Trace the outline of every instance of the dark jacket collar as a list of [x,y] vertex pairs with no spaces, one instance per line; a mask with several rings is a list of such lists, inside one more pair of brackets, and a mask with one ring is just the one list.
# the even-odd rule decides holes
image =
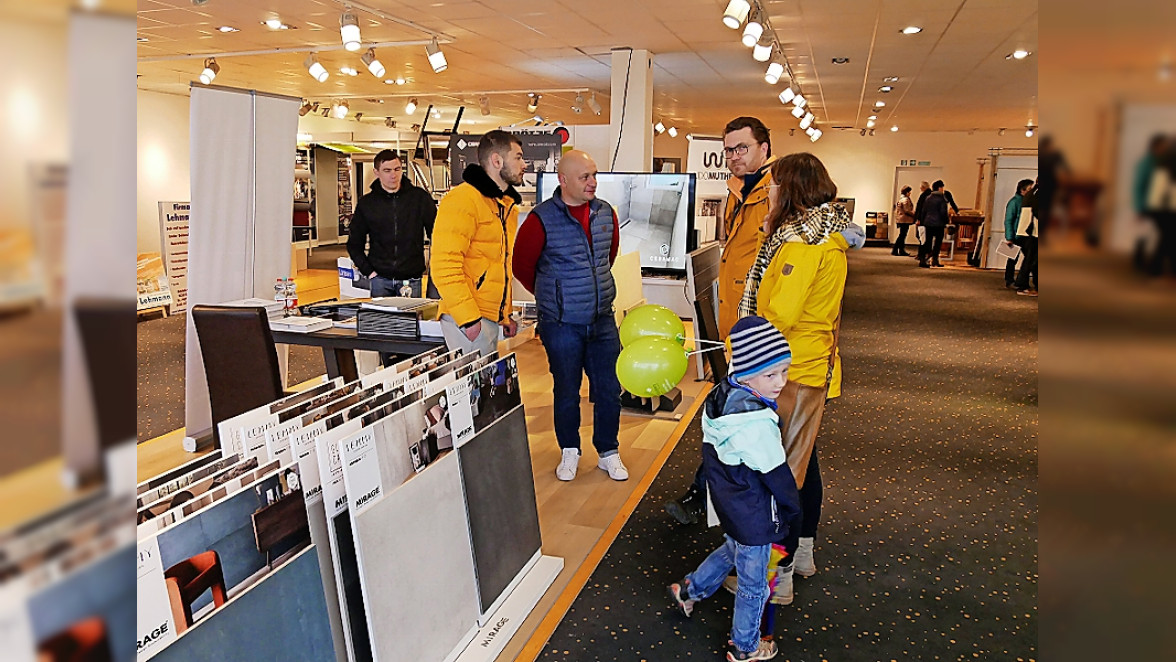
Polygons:
[[499,188],[480,164],[470,164],[464,169],[462,177],[464,182],[468,183],[485,196],[496,199],[507,196],[513,199],[516,204],[521,204],[521,196],[512,185],[508,185],[505,191]]
[[374,192],[380,192],[389,195],[395,195],[403,193],[412,188],[415,188],[409,179],[407,175],[403,175],[400,186],[395,193],[388,192],[382,187],[379,179],[377,177],[370,185],[370,190]]

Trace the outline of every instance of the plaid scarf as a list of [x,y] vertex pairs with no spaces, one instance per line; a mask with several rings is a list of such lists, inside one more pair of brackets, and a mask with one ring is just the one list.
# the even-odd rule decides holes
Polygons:
[[850,215],[841,204],[826,203],[817,207],[810,208],[781,225],[762,245],[752,266],[747,275],[744,292],[738,307],[738,318],[757,314],[757,303],[758,291],[765,272],[781,247],[785,243],[804,243],[810,245],[817,245],[825,242],[833,234],[844,230],[852,221]]

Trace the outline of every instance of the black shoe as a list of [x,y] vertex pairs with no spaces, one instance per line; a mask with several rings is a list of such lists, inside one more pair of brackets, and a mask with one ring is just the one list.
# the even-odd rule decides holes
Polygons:
[[679,500],[667,502],[664,506],[665,511],[683,525],[693,524],[705,517],[706,507],[705,494],[691,487]]
[[931,265],[926,262],[927,261],[920,260],[919,265],[918,263],[919,268],[930,268]]
[[901,251],[896,254],[898,255],[908,257],[914,257],[913,255],[905,251]]

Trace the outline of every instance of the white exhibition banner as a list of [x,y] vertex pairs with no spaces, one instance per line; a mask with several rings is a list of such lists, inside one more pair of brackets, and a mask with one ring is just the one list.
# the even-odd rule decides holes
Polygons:
[[[252,91],[194,85],[191,90],[190,137],[192,202],[190,211],[187,297],[189,306],[218,303],[254,297],[270,299],[275,278],[290,275],[293,198],[290,192],[294,174],[299,98],[265,95]],[[186,338],[186,392],[185,425],[190,437],[213,427],[208,391],[197,334],[189,315]]]
[[173,313],[184,312],[187,306],[188,288],[189,217],[191,202],[158,202],[160,227],[161,251],[171,293],[171,309]]
[[717,138],[700,138],[696,137],[689,142],[686,168],[687,172],[696,174],[695,198],[695,228],[700,232],[699,245],[717,239],[718,217],[727,194],[727,183],[731,175],[725,164],[722,140]]

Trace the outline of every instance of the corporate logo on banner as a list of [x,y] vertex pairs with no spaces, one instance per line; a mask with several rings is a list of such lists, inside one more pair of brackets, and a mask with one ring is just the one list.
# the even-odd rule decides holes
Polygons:
[[731,177],[723,155],[723,144],[721,140],[716,138],[694,138],[690,143],[688,150],[687,163],[687,171],[696,173],[697,189],[700,195],[707,195],[725,192],[727,180]]

